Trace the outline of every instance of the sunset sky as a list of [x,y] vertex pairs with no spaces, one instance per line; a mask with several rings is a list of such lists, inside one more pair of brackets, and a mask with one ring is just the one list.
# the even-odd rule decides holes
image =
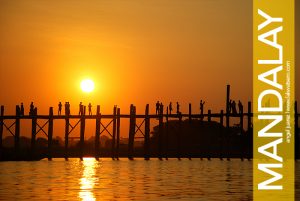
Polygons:
[[[91,0],[87,1],[51,0],[30,0],[22,1],[0,0],[0,104],[6,105],[6,113],[14,113],[15,105],[24,102],[27,112],[30,102],[34,101],[40,113],[47,113],[49,106],[54,106],[56,112],[58,101],[69,101],[73,110],[77,112],[78,104],[81,100],[87,105],[89,101],[94,105],[100,104],[103,113],[111,113],[113,105],[118,104],[121,108],[122,113],[128,113],[130,103],[136,104],[138,112],[144,112],[145,104],[150,102],[152,112],[157,99],[166,103],[179,101],[182,105],[182,110],[187,111],[189,102],[193,103],[193,110],[199,113],[199,101],[203,98],[206,102],[206,109],[210,108],[216,112],[225,107],[226,84],[232,84],[232,99],[242,100],[244,104],[252,98],[252,1],[230,0],[164,0],[144,1],[133,0],[127,1],[119,0],[107,1]],[[80,81],[85,78],[89,78],[95,81],[95,91],[89,94],[83,93],[80,88]]]

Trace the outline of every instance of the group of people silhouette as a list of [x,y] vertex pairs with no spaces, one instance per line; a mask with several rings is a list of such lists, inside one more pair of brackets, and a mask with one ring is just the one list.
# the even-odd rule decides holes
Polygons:
[[[227,107],[228,107],[229,114],[230,113],[234,114],[238,114],[239,113],[240,115],[243,111],[243,106],[240,100],[239,99],[238,103],[237,105],[236,102],[235,101],[230,99],[230,100]],[[238,112],[237,110],[237,106],[238,105]]]
[[[25,115],[25,111],[23,102],[19,105],[17,105],[17,112],[20,116],[24,116]],[[37,115],[37,107],[35,107],[33,102],[31,102],[30,106],[29,115]]]
[[[156,106],[156,115],[161,114],[159,113],[163,112],[162,110],[163,106],[162,102],[157,101]],[[173,109],[172,102],[170,102],[167,108],[167,112],[169,112],[169,114],[172,114]],[[180,107],[179,102],[176,102],[176,114],[180,114]]]
[[[162,112],[161,109],[162,107],[163,109],[163,105],[162,102],[157,101],[156,104],[156,115],[160,114]],[[204,110],[204,107],[205,101],[201,100],[200,103],[200,112],[203,117]],[[170,102],[167,108],[167,110],[168,114],[172,114],[173,108],[173,106],[172,102]],[[180,114],[181,113],[180,110],[180,106],[179,102],[176,102],[176,114]]]
[[[69,102],[65,102],[65,115],[70,115],[71,113],[70,108],[70,104]],[[81,115],[85,113],[85,106],[81,103],[83,102],[80,102],[79,107],[79,113],[77,114]],[[62,106],[63,106],[61,102],[59,102],[58,107],[58,115],[61,115],[62,111]],[[92,105],[90,102],[88,105],[88,109],[89,115],[92,115]]]

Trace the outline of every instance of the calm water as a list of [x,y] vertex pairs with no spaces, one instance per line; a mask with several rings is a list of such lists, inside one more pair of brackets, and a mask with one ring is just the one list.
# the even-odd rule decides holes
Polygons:
[[62,159],[56,159],[52,161],[43,160],[36,162],[0,162],[0,200],[252,200],[252,162],[247,161],[241,162],[240,160],[222,161],[215,159],[211,161],[196,159],[191,160],[185,159],[180,161],[173,159],[166,161],[161,161],[154,159],[147,161],[140,159],[132,161],[125,159],[118,161],[114,161],[110,159],[104,159],[97,161],[92,158],[86,158],[82,161],[75,159],[71,159],[67,162]]

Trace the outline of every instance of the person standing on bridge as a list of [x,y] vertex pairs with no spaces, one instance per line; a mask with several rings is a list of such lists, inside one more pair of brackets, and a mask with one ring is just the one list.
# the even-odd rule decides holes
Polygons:
[[163,105],[161,101],[159,108],[159,114],[163,114]]
[[61,115],[62,108],[62,104],[63,103],[59,102],[58,107],[58,115]]
[[176,106],[177,109],[176,113],[179,114],[180,114],[180,106],[178,102],[177,101]]
[[89,114],[90,115],[92,115],[92,104],[90,102],[88,106]]
[[21,103],[21,107],[20,111],[22,116],[24,116],[24,107],[23,103]]
[[66,116],[70,115],[70,106],[69,102],[65,102],[65,115],[68,115]]
[[172,107],[172,102],[170,102],[169,105],[169,113],[171,116],[173,108]]
[[34,115],[34,105],[32,101],[30,105],[30,110],[29,115]]
[[157,101],[156,106],[156,115],[159,114],[160,110],[160,105],[159,101]]
[[232,108],[232,112],[234,115],[237,114],[236,104],[237,103],[233,100],[231,104]]
[[229,115],[231,113],[232,109],[232,100],[230,98],[228,105],[227,106]]
[[65,111],[65,115],[67,115],[67,102],[65,102],[64,107]]
[[239,100],[238,104],[239,112],[241,115],[243,111],[241,110],[243,110],[243,106],[240,100]]
[[201,122],[203,120],[204,116],[203,117],[204,111],[204,107],[205,101],[201,100],[200,103],[200,110],[201,118],[200,116]]

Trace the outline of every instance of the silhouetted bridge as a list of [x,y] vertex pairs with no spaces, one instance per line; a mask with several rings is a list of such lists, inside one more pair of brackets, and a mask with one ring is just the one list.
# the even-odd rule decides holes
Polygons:
[[[0,121],[0,158],[6,160],[3,156],[3,132],[5,128],[14,138],[14,160],[22,160],[23,158],[18,158],[18,153],[21,151],[20,146],[20,132],[21,120],[31,120],[31,154],[29,159],[34,159],[39,158],[35,155],[36,149],[36,137],[39,132],[43,133],[47,136],[48,146],[47,155],[42,157],[48,157],[49,161],[53,157],[58,157],[53,154],[53,128],[54,120],[65,120],[64,153],[66,160],[69,156],[69,145],[70,133],[79,125],[80,129],[79,146],[79,150],[76,156],[81,158],[85,156],[84,151],[84,143],[86,120],[95,120],[95,134],[94,155],[97,159],[101,156],[100,143],[100,136],[103,132],[107,132],[111,137],[111,148],[109,156],[117,159],[125,156],[120,151],[120,131],[121,119],[125,119],[129,120],[128,144],[128,149],[126,155],[129,159],[133,159],[134,155],[134,145],[135,139],[142,137],[137,137],[137,133],[141,133],[144,139],[143,156],[146,160],[152,157],[164,158],[173,157],[181,158],[182,157],[192,157],[181,152],[181,143],[180,139],[183,134],[181,125],[184,119],[190,122],[195,119],[204,120],[211,122],[213,118],[222,125],[221,133],[223,133],[223,126],[225,122],[225,133],[230,127],[230,118],[238,118],[240,133],[244,134],[244,122],[247,131],[246,133],[249,144],[252,138],[252,119],[253,115],[251,107],[251,102],[248,102],[246,113],[241,105],[240,112],[233,114],[228,107],[230,99],[230,87],[228,84],[227,89],[226,106],[226,111],[221,110],[219,113],[212,113],[210,109],[206,114],[193,114],[191,104],[189,104],[189,114],[169,114],[169,110],[165,113],[162,105],[158,114],[149,114],[149,104],[146,105],[145,114],[136,114],[136,107],[133,105],[130,106],[130,114],[121,114],[120,109],[116,105],[113,109],[113,113],[107,115],[101,114],[99,104],[97,107],[97,111],[95,115],[86,115],[85,107],[82,108],[81,115],[54,115],[53,111],[53,107],[49,107],[49,115],[40,115],[36,114],[26,115],[22,115],[17,105],[16,110],[16,116],[4,115],[4,106],[1,106]],[[178,120],[178,133],[177,154],[170,156],[164,150],[164,146],[165,140],[162,135],[163,132],[168,136],[169,129],[168,124],[171,119]],[[151,155],[150,148],[150,119],[158,120],[159,135],[158,138],[158,150],[156,154]],[[299,140],[298,132],[299,134],[297,102],[295,102],[295,133],[296,149],[298,154],[299,150],[298,142]],[[244,157],[249,159],[253,156],[249,153],[253,151],[248,149],[248,154],[244,153],[240,153],[239,157],[243,159]],[[75,125],[71,125],[70,120],[74,119],[78,121]],[[232,156],[226,155],[220,155],[220,160],[224,157],[228,159]],[[7,125],[6,120],[13,120],[12,125]],[[37,120],[47,120],[43,124],[39,124]],[[106,119],[110,121],[106,124],[102,121]],[[143,121],[137,124],[137,119],[141,119]],[[44,129],[48,124],[48,130]]]

